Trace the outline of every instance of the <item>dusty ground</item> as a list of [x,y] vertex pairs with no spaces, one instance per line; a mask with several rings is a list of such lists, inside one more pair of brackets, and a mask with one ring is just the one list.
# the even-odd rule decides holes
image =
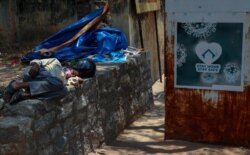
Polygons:
[[96,153],[89,153],[89,155],[99,154],[100,155],[152,155],[165,155],[169,154],[184,155],[250,155],[250,150],[246,149],[242,147],[232,147],[213,145],[189,142],[185,141],[177,140],[168,140],[164,141],[164,119],[165,115],[164,108],[164,97],[163,84],[158,81],[153,85],[154,98],[155,96],[154,108],[146,113],[122,133],[112,145],[105,146],[101,149],[95,149]]
[[23,44],[25,43],[19,44],[15,43],[17,44],[5,45],[5,44],[0,45],[0,87],[2,86],[6,86],[9,82],[10,80],[18,78],[18,75],[20,75],[22,71],[22,69],[28,64],[24,64],[20,62],[20,58],[28,52],[36,45],[38,41],[34,41],[29,43]]
[[20,62],[20,60],[21,54],[16,54],[12,55],[8,54],[5,53],[5,54],[0,55],[0,88],[1,86],[5,86],[13,79],[14,79],[18,78],[21,74],[22,70],[27,64],[24,64]]

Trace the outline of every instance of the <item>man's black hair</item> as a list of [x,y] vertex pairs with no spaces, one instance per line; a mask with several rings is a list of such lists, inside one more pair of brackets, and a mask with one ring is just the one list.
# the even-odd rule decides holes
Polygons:
[[96,66],[95,62],[94,62],[90,59],[82,59],[84,60],[80,60],[76,66],[74,68],[79,72],[79,76],[82,78],[89,78],[94,76],[96,71]]

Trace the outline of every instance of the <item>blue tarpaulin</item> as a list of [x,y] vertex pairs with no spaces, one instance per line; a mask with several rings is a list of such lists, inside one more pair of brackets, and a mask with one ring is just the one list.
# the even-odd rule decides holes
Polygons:
[[21,59],[22,62],[28,62],[34,59],[42,59],[51,57],[56,58],[60,61],[68,61],[81,58],[85,58],[91,55],[92,59],[96,62],[105,62],[109,61],[114,62],[121,62],[125,60],[125,55],[120,53],[121,49],[126,49],[128,45],[127,39],[123,33],[119,30],[114,28],[108,27],[101,28],[90,31],[84,33],[75,41],[69,45],[65,47],[61,48],[47,56],[40,53],[39,49],[49,49],[64,43],[76,35],[85,25],[91,21],[96,17],[101,15],[103,11],[103,7],[89,14],[81,19],[70,25],[58,32],[46,39],[33,48],[32,51],[23,56]]

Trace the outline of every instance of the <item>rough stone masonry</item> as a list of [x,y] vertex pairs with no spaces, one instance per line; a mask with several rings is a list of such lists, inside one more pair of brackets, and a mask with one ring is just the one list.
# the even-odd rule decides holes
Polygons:
[[94,150],[97,147],[104,143],[111,143],[125,127],[153,105],[152,82],[150,72],[150,58],[148,52],[143,52],[139,55],[130,56],[125,63],[105,63],[97,65],[97,72],[95,78],[86,79],[79,89],[71,89],[69,94],[60,100],[55,100],[47,102],[43,102],[39,100],[26,100],[12,106],[5,108],[0,117],[0,154],[5,155],[9,154],[16,155],[47,155],[58,154],[81,155]]

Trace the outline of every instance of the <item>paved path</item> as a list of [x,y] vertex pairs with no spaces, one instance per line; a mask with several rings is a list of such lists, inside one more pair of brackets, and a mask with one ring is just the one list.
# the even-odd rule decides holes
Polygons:
[[164,119],[165,115],[164,108],[164,97],[163,84],[158,81],[154,84],[153,89],[155,100],[153,109],[147,112],[122,133],[112,145],[105,146],[101,149],[96,149],[96,153],[89,153],[89,155],[99,154],[100,155],[161,155],[173,154],[176,155],[250,155],[250,150],[240,147],[228,147],[224,146],[212,145],[176,140],[168,140],[164,141]]

